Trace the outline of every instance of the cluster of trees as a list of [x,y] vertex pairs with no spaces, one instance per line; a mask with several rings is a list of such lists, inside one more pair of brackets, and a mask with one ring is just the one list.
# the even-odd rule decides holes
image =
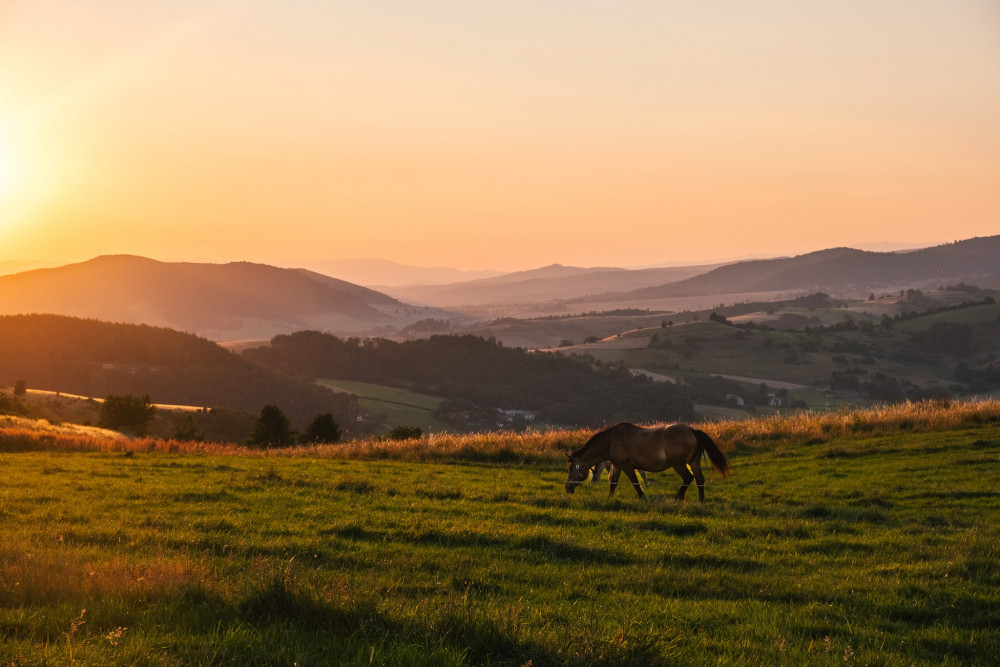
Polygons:
[[475,405],[496,408],[539,411],[549,421],[572,425],[594,426],[625,418],[640,421],[694,419],[693,405],[680,387],[633,375],[622,365],[602,365],[589,357],[530,352],[476,336],[438,336],[402,342],[379,339],[343,339],[310,330],[273,338],[271,346],[247,350],[243,354],[257,363],[290,374],[312,373],[320,376],[402,386],[413,390],[450,399],[463,399]]
[[300,435],[293,427],[290,419],[278,406],[270,404],[262,408],[247,442],[247,446],[259,448],[288,447],[297,444],[326,444],[339,442],[342,436],[340,426],[331,413],[317,414]]
[[152,405],[149,394],[139,397],[129,394],[116,394],[107,396],[100,407],[98,425],[104,428],[132,433],[138,436],[146,435],[149,424],[156,412],[156,408]]

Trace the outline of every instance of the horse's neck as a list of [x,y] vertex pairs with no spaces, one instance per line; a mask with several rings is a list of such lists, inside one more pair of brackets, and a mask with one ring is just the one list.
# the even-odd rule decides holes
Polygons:
[[610,453],[611,437],[605,437],[591,443],[590,446],[580,453],[579,457],[582,462],[589,465],[609,459]]

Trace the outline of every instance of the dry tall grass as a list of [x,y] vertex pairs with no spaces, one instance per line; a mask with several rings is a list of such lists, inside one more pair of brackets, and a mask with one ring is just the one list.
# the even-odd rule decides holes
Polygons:
[[815,442],[853,435],[877,436],[908,432],[930,432],[954,430],[1000,422],[1000,400],[994,399],[965,401],[941,400],[903,403],[821,414],[806,412],[743,420],[734,420],[700,425],[727,449],[742,446],[752,446],[774,441]]
[[[582,445],[594,431],[586,429],[519,433],[495,432],[466,435],[436,434],[417,439],[394,441],[378,438],[356,439],[345,443],[262,450],[231,444],[194,442],[148,438],[129,438],[113,431],[73,425],[53,425],[43,421],[14,417],[0,417],[0,451],[111,452],[161,452],[218,455],[261,456],[307,456],[367,460],[459,460],[505,463],[555,462],[563,459],[567,452]],[[826,414],[805,412],[740,420],[693,424],[709,433],[725,451],[781,442],[790,444],[821,441],[855,435],[873,436],[912,432],[948,431],[1000,422],[1000,399],[969,401],[934,401],[898,404]]]

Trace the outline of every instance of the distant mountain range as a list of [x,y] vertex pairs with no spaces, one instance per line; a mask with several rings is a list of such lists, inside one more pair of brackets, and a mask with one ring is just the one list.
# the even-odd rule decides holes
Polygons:
[[[172,328],[220,341],[258,339],[309,329],[344,335],[389,335],[415,322],[433,318],[458,323],[471,318],[489,320],[512,313],[551,314],[643,308],[680,310],[695,307],[692,301],[710,299],[712,304],[745,300],[756,295],[793,295],[823,291],[835,296],[867,296],[869,292],[961,284],[1000,289],[1000,235],[905,252],[873,252],[847,248],[829,249],[789,258],[743,261],[730,264],[629,270],[610,267],[583,268],[554,265],[533,270],[444,285],[387,288],[385,293],[313,271],[242,262],[223,264],[163,262],[129,255],[103,256],[85,262],[0,276],[0,314],[47,313],[126,323],[139,323]],[[528,304],[527,308],[505,311],[503,304]],[[462,306],[465,317],[454,314]]]
[[877,252],[846,248],[827,249],[794,257],[738,261],[730,264],[629,270],[617,268],[582,268],[557,265],[480,280],[438,286],[411,286],[387,289],[387,293],[410,302],[446,308],[568,300],[587,303],[587,308],[612,309],[631,302],[652,302],[710,295],[727,295],[828,292],[843,296],[855,296],[878,290],[946,285],[964,282],[984,287],[1000,287],[1000,235],[922,249],[897,252]]
[[673,283],[634,290],[617,296],[621,299],[627,300],[784,291],[807,292],[823,291],[842,296],[856,296],[874,290],[950,285],[964,282],[982,287],[1000,287],[1000,235],[967,240],[908,252],[874,252],[845,248],[828,249],[794,257],[740,262],[716,268],[708,272]]
[[337,277],[347,281],[382,291],[389,286],[444,284],[481,279],[501,275],[502,272],[493,270],[462,270],[445,267],[422,267],[405,265],[383,259],[346,259],[342,260],[309,261],[299,262],[297,266],[308,268],[320,273]]
[[632,290],[677,281],[709,271],[719,265],[640,269],[633,270],[608,267],[589,268],[571,267],[555,264],[543,268],[506,274],[500,276],[445,285],[405,286],[384,289],[386,293],[411,302],[446,308],[487,304],[505,304],[570,299],[603,292]]
[[380,326],[402,326],[418,319],[440,314],[436,311],[422,311],[376,291],[310,271],[242,262],[225,264],[169,263],[135,256],[121,255],[99,257],[89,261],[56,268],[34,270],[0,277],[0,314],[45,313],[67,315],[116,322],[150,324],[190,332],[215,340],[261,338],[306,329],[342,332],[364,332]]

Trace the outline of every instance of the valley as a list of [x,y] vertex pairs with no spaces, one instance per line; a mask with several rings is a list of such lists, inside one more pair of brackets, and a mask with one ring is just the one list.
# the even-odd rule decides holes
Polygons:
[[[241,443],[255,414],[267,403],[280,407],[300,429],[316,414],[330,411],[351,437],[414,427],[426,433],[596,425],[615,420],[723,419],[799,409],[818,411],[944,396],[988,396],[1000,391],[1000,309],[991,276],[998,270],[993,255],[999,236],[898,254],[834,249],[791,258],[644,270],[555,266],[452,284],[450,294],[482,302],[448,311],[433,305],[412,305],[376,291],[312,272],[244,263],[209,265],[165,263],[131,257],[108,257],[81,264],[0,277],[0,307],[28,310],[31,299],[54,311],[72,302],[75,317],[0,315],[0,370],[6,383],[25,380],[31,389],[102,398],[111,393],[149,394],[154,403],[202,408],[169,420],[165,410],[152,426],[162,438],[184,432]],[[849,290],[803,292],[836,271],[855,273]],[[37,416],[69,421],[88,409],[35,407]],[[114,324],[79,318],[83,313],[111,318],[115,308],[142,323]],[[80,289],[110,294],[100,311],[87,311]],[[367,329],[340,329],[331,317],[369,317]],[[917,288],[945,275],[981,279],[981,285],[959,282]],[[732,285],[772,289],[781,282],[787,290],[735,293]],[[616,401],[584,396],[603,384]],[[151,325],[168,321],[197,335]],[[669,278],[670,284],[615,292]],[[231,335],[222,345],[204,336]],[[491,298],[523,299],[512,303],[489,302]]]

